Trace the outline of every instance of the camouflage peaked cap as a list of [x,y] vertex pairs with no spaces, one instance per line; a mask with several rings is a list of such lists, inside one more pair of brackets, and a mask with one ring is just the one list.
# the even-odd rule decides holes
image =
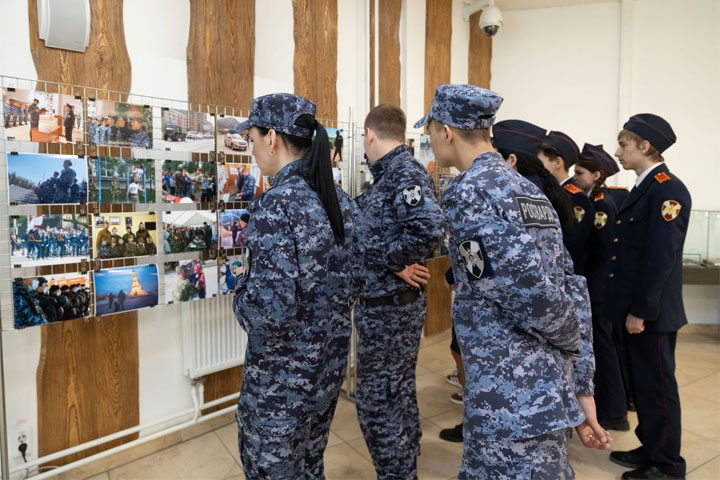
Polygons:
[[290,135],[305,138],[312,138],[315,130],[295,125],[298,118],[303,115],[315,116],[316,105],[307,99],[292,94],[281,93],[265,95],[254,99],[253,100],[248,120],[240,124],[235,130],[240,131],[246,130],[254,126],[270,129]]
[[419,128],[433,120],[445,125],[468,130],[489,128],[493,125],[496,113],[503,101],[502,97],[492,91],[468,84],[447,84],[436,87],[435,96],[429,113],[415,123],[414,128]]

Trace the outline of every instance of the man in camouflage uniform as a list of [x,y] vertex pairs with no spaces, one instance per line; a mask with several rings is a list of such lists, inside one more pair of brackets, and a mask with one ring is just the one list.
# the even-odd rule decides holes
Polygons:
[[[16,279],[13,283],[14,317],[14,327],[17,329],[45,324],[48,322],[37,299],[32,298],[28,286],[23,279]],[[39,283],[37,279],[34,279],[31,286],[32,291],[37,288]]]
[[575,478],[566,453],[570,427],[577,426],[580,438],[587,447],[608,448],[609,436],[596,422],[592,397],[593,362],[589,302],[584,278],[574,275],[572,261],[564,246],[559,221],[551,204],[535,185],[512,170],[492,147],[488,130],[503,99],[493,92],[470,85],[442,85],[437,88],[431,111],[415,124],[416,128],[428,124],[431,142],[439,167],[455,166],[461,172],[447,188],[442,201],[450,227],[450,252],[455,282],[454,321],[466,375],[464,395],[464,455],[459,478],[503,480],[526,478],[555,480]]
[[195,287],[188,279],[188,268],[183,266],[178,266],[175,270],[177,274],[177,280],[173,294],[172,302],[184,302],[190,300],[190,297],[198,294],[198,290]]
[[197,203],[201,203],[202,193],[202,185],[204,177],[202,170],[199,166],[195,174],[190,176],[192,182],[193,190],[193,200]]
[[415,371],[420,340],[426,312],[426,298],[421,286],[430,277],[427,269],[420,264],[439,244],[444,234],[442,213],[436,201],[433,184],[425,168],[410,155],[405,145],[406,118],[401,109],[390,105],[379,105],[370,112],[365,121],[365,150],[374,182],[368,190],[356,199],[360,212],[357,221],[366,249],[365,261],[367,272],[361,299],[355,310],[355,322],[358,330],[357,409],[361,428],[379,479],[416,479],[416,458],[420,453],[421,434],[415,384]]
[[137,117],[133,117],[130,122],[131,126],[132,133],[129,140],[132,147],[143,148],[152,148],[152,141],[148,135],[143,128],[142,125],[141,119]]
[[71,189],[76,179],[76,174],[75,170],[71,168],[72,164],[71,160],[65,160],[63,163],[63,168],[57,181],[55,189],[54,203],[69,203],[72,197]]
[[118,203],[122,202],[122,194],[123,188],[118,181],[117,176],[113,176],[113,181],[112,179],[110,191],[111,193],[110,199],[111,197],[111,203]]
[[[34,99],[32,104],[30,104],[27,108],[30,120],[30,141],[32,141],[32,130],[39,127],[39,122],[40,110],[38,107],[39,103],[39,99]],[[17,123],[17,118],[20,113],[20,109],[16,105],[15,112],[15,118]]]

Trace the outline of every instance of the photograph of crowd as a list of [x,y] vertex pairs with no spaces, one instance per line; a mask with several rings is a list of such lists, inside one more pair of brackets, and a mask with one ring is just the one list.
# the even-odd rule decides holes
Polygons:
[[99,316],[124,312],[153,306],[158,304],[158,273],[156,265],[138,265],[133,266],[105,269],[93,273],[95,292],[95,315]]
[[91,292],[89,288],[89,276],[78,273],[67,273],[42,277],[17,278],[13,283],[14,317],[14,328],[18,329],[61,321],[85,317],[90,315]]
[[153,213],[137,212],[135,213],[127,213],[107,214],[100,216],[93,216],[93,258],[104,259],[155,255],[157,251],[156,215]]
[[239,154],[252,155],[252,145],[247,131],[239,131],[238,126],[247,119],[244,117],[226,115],[222,116],[218,116],[217,123],[217,151],[229,154]]
[[168,203],[185,203],[214,202],[216,197],[216,177],[217,171],[215,163],[190,161],[189,162],[165,160],[162,167],[162,180],[163,202]]
[[259,168],[254,164],[226,163],[223,165],[218,165],[218,184],[219,200],[227,202],[251,201],[261,192],[260,183],[261,174]]
[[246,231],[250,216],[246,209],[238,210],[226,210],[219,213],[219,225],[220,237],[219,235],[220,248],[229,249],[243,247],[245,244],[247,232]]
[[215,246],[217,242],[217,217],[214,211],[179,211],[163,213],[162,219],[164,228],[163,235],[163,250],[165,254],[207,250]]
[[184,302],[208,298],[218,294],[217,260],[207,260],[193,259],[164,263],[165,304]]
[[87,202],[87,166],[85,160],[73,155],[36,154],[26,153],[7,153],[9,203],[21,204],[74,204]]
[[7,88],[3,88],[3,122],[5,139],[13,139],[17,141],[28,141],[54,143],[75,143],[84,141],[82,100],[71,95],[19,89],[12,91]]
[[218,262],[219,283],[218,287],[220,295],[224,295],[229,293],[233,293],[236,281],[244,275],[244,258],[241,254],[236,256],[219,257]]
[[210,114],[177,109],[163,108],[161,119],[161,141],[157,148],[169,149],[173,151],[196,152],[200,153],[213,151],[215,147],[215,126],[214,117]]
[[9,217],[11,264],[24,267],[71,263],[76,263],[88,258],[89,246],[88,219],[86,215],[65,214],[63,215],[14,216]]
[[152,136],[152,108],[148,106],[136,105],[108,100],[88,100],[88,140],[91,145],[117,146],[143,148],[149,149],[153,147]]
[[106,204],[113,203],[155,203],[155,165],[153,160],[147,159],[128,159],[112,157],[93,157],[88,161],[89,173],[89,201]]

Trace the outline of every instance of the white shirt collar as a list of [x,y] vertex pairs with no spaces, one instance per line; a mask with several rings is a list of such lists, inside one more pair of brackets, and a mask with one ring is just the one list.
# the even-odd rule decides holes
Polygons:
[[641,173],[637,178],[634,187],[635,187],[639,186],[642,182],[650,173],[661,165],[662,165],[662,162],[658,162]]

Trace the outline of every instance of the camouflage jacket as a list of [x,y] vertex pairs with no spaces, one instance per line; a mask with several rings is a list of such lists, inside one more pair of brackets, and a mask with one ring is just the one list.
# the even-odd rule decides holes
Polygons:
[[19,329],[32,326],[36,326],[49,323],[37,299],[32,298],[26,285],[19,281],[14,281],[13,286],[14,314],[14,328]]

